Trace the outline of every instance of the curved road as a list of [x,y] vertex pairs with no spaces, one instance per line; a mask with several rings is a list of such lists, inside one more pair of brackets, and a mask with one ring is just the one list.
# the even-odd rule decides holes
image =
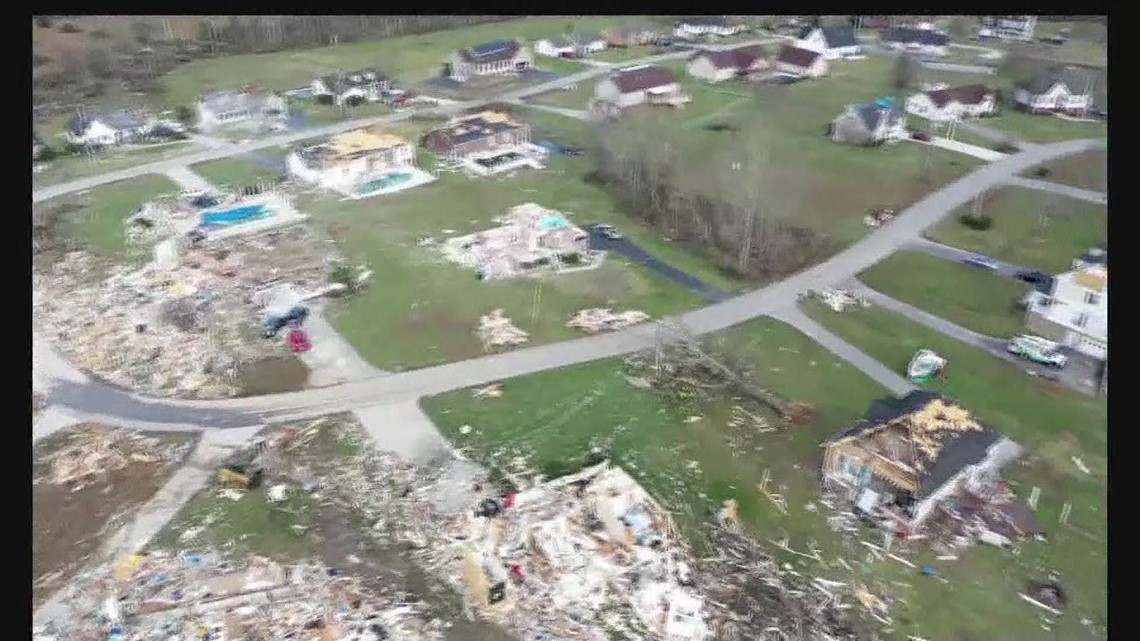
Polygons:
[[[63,362],[40,337],[34,337],[34,356],[54,406],[92,418],[103,417],[129,420],[137,424],[194,425],[210,428],[231,428],[266,421],[296,419],[403,401],[569,365],[622,355],[653,345],[657,326],[650,324],[608,334],[592,336],[324,388],[250,398],[203,401],[147,399],[92,381]],[[798,297],[814,289],[837,285],[912,241],[954,209],[1037,164],[1105,145],[1102,140],[1078,140],[1036,146],[988,165],[932,193],[905,210],[890,223],[825,262],[772,285],[681,315],[680,320],[697,333],[714,332],[763,315],[777,315],[795,306]]]

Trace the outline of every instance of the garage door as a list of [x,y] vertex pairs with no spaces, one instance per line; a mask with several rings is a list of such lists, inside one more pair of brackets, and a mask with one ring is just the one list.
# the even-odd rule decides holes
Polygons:
[[1099,360],[1103,360],[1107,358],[1107,345],[1093,339],[1074,333],[1070,335],[1069,345],[1081,353],[1090,356]]

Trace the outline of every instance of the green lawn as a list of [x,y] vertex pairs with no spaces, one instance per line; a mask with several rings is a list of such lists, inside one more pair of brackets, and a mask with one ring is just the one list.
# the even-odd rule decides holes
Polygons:
[[[913,619],[924,624],[915,635],[932,639],[992,639],[992,630],[1000,626],[1002,638],[1032,640],[1104,638],[1107,621],[1107,403],[1059,388],[1046,380],[1026,375],[1021,369],[893,313],[873,307],[837,314],[815,301],[807,301],[804,309],[815,319],[878,360],[902,373],[916,349],[931,348],[948,360],[946,379],[932,388],[959,399],[990,425],[1029,449],[1023,464],[1012,465],[1005,474],[1023,501],[1034,486],[1042,488],[1036,518],[1046,531],[1049,541],[1023,543],[1018,556],[985,547],[973,549],[953,564],[938,569],[950,585],[907,592]],[[1017,599],[1027,579],[1043,580],[1050,572],[1056,572],[1070,599],[1069,609],[1046,632],[1040,627],[1039,610]],[[1073,504],[1067,527],[1057,520],[1065,501]],[[1075,455],[1092,471],[1083,474],[1071,460]],[[1102,632],[1096,635],[1080,621],[1087,617]],[[931,585],[916,576],[915,585]]]
[[333,70],[378,66],[405,85],[415,85],[437,75],[452,52],[460,48],[506,37],[518,38],[529,46],[537,39],[560,33],[571,23],[578,29],[599,31],[616,22],[612,17],[544,17],[519,18],[509,22],[478,25],[450,30],[309,49],[261,54],[236,55],[192,62],[181,66],[163,78],[164,102],[169,105],[189,104],[202,92],[251,84],[273,89],[292,89],[307,84],[316,76]]
[[654,55],[657,47],[651,46],[636,46],[638,47],[612,48],[608,48],[591,56],[592,60],[611,63],[621,63]]
[[1072,259],[1092,247],[1107,241],[1107,215],[1106,206],[1021,187],[1003,187],[988,194],[983,202],[982,211],[993,219],[993,227],[984,231],[976,231],[962,224],[958,216],[972,211],[973,204],[965,205],[927,233],[931,238],[942,243],[984,254],[1009,263],[1040,269],[1049,273],[1058,273],[1070,267]]
[[33,205],[33,211],[58,206],[79,207],[67,213],[60,233],[98,256],[118,263],[140,258],[148,253],[127,243],[124,221],[141,205],[160,196],[170,196],[178,193],[178,186],[164,176],[148,174],[137,178],[104,185],[80,192],[58,197]]
[[191,169],[215,186],[224,189],[235,189],[260,183],[274,183],[285,174],[269,167],[272,161],[284,159],[289,152],[288,148],[275,147],[254,151],[262,162],[246,157],[233,157],[192,165]]
[[859,274],[859,279],[873,289],[973,331],[996,337],[1007,337],[1019,333],[1024,327],[1023,314],[1017,303],[1030,290],[1026,284],[993,273],[920,252],[900,251]]
[[1028,114],[1005,108],[1000,115],[987,118],[982,123],[1034,143],[1045,143],[1060,142],[1073,139],[1094,138],[1107,140],[1107,124],[1100,122],[1076,122],[1045,114]]
[[193,152],[198,147],[187,140],[173,143],[103,151],[91,154],[58,157],[49,161],[33,161],[32,165],[45,165],[46,169],[39,173],[32,173],[33,187],[37,188],[65,182],[89,176],[120,170]]
[[[946,137],[949,130],[945,127],[914,115],[908,115],[907,128],[911,131],[920,131],[929,133],[935,136]],[[997,144],[989,139],[978,135],[965,128],[959,127],[953,131],[953,140],[989,149],[993,149]]]
[[[1024,176],[1041,179],[1072,186],[1107,193],[1108,189],[1107,160],[1107,150],[1094,150],[1072,155],[1047,163],[1039,167],[1024,172]],[[1041,168],[1047,172],[1044,176],[1038,173]]]
[[305,122],[306,126],[316,126],[361,119],[381,116],[392,113],[392,107],[382,103],[365,103],[352,107],[320,104],[310,100],[303,103],[306,118]]

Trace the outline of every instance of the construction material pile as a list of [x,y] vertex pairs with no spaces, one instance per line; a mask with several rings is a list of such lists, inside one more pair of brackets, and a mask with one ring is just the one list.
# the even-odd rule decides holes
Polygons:
[[641,323],[649,319],[649,315],[641,311],[635,310],[629,310],[617,313],[607,308],[589,308],[578,311],[566,324],[567,327],[577,328],[589,334],[593,334],[605,331],[613,331]]
[[844,312],[849,308],[857,306],[866,307],[870,306],[869,302],[862,298],[846,290],[828,289],[821,289],[813,292],[823,303],[836,312]]
[[147,463],[170,463],[183,460],[193,447],[193,442],[164,443],[158,438],[150,437],[134,431],[95,424],[83,424],[73,429],[62,446],[52,451],[41,460],[49,469],[48,477],[33,479],[33,483],[65,484],[87,482],[132,464]]
[[332,260],[306,227],[295,226],[259,235],[196,243],[171,239],[155,246],[155,259],[139,270],[116,266],[105,280],[91,282],[91,275],[99,272],[99,265],[85,252],[71,252],[48,273],[33,275],[33,310],[37,321],[73,363],[116,384],[157,395],[214,398],[232,396],[240,391],[237,375],[241,365],[288,352],[284,344],[259,340],[255,312],[248,299],[252,293],[283,280],[311,289],[326,285]]
[[375,597],[358,580],[313,563],[284,566],[257,556],[237,565],[210,553],[153,554],[133,555],[94,571],[73,584],[64,602],[70,616],[33,631],[33,639],[44,641],[109,638],[124,641],[163,639],[272,639],[381,641],[385,639],[443,641],[443,626],[420,615],[420,606]]
[[600,265],[603,254],[589,250],[589,234],[571,223],[563,213],[531,203],[513,207],[507,215],[495,220],[500,226],[488,230],[446,240],[439,246],[446,258],[455,263],[476,269],[480,279],[486,280],[512,277],[545,270],[559,272],[592,268]]
[[519,345],[525,343],[529,340],[529,334],[523,330],[514,325],[510,318],[506,317],[503,309],[495,309],[491,313],[481,316],[479,326],[476,333],[485,351],[490,351],[494,348]]
[[[963,432],[982,431],[984,427],[972,417],[969,411],[957,405],[948,403],[941,399],[934,399],[922,408],[909,415],[908,419],[912,443],[924,453],[929,460],[933,461],[937,459],[944,439]],[[920,463],[918,469],[922,469]]]

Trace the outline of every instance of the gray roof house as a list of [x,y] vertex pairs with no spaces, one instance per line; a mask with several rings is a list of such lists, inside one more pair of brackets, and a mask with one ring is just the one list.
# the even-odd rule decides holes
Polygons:
[[806,26],[799,31],[795,44],[798,47],[819,52],[829,59],[836,59],[859,54],[863,50],[853,29],[849,27],[829,27],[823,28],[811,26]]
[[68,122],[66,136],[71,144],[104,146],[124,143],[144,135],[149,128],[149,120],[142,112],[128,109],[118,109],[113,111],[80,113]]
[[833,141],[843,143],[868,146],[897,141],[906,137],[906,113],[890,102],[880,101],[873,104],[865,104],[849,105],[830,125],[830,135]]
[[251,89],[225,90],[206,93],[200,97],[197,104],[198,118],[198,125],[205,129],[232,124],[240,124],[252,122],[260,122],[282,115],[287,107],[283,98],[271,92]]
[[1020,109],[1036,113],[1063,112],[1082,116],[1092,105],[1093,100],[1094,78],[1090,72],[1076,67],[1055,66],[1024,81],[1015,84],[1013,93],[1016,106]]

